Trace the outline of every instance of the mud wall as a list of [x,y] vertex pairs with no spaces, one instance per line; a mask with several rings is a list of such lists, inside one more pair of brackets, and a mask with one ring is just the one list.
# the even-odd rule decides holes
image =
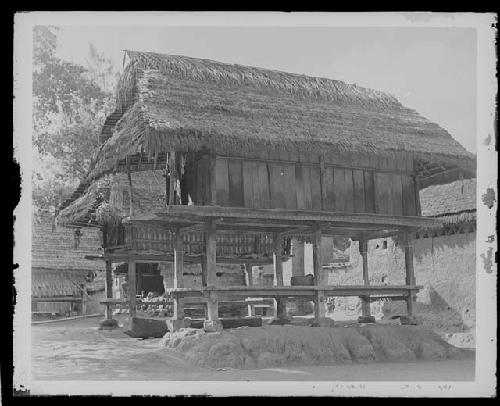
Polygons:
[[[448,332],[467,331],[475,326],[475,298],[476,232],[466,232],[454,234],[414,239],[412,243],[414,250],[414,270],[417,284],[424,286],[417,296],[415,311],[422,324],[440,331]],[[396,240],[389,238],[369,241],[368,248],[369,252],[368,257],[370,283],[374,285],[387,285],[405,284],[404,251]],[[349,266],[328,270],[328,283],[332,285],[351,285],[363,284],[361,255],[359,253],[359,243],[352,242],[344,253],[349,254]],[[404,302],[384,303],[383,311],[387,319],[397,314],[407,314]],[[305,274],[313,274],[312,249],[311,244],[305,244],[304,256],[305,266]],[[289,286],[291,275],[291,259],[283,264],[284,284]],[[354,298],[336,299],[339,304],[345,303],[350,309],[357,306],[352,302],[360,299]],[[377,311],[379,304],[373,302],[371,311]],[[265,267],[268,272],[272,272],[272,264]]]

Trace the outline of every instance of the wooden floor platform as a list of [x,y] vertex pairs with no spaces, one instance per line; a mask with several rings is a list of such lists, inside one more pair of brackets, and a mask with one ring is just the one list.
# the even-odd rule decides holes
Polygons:
[[440,226],[441,222],[435,219],[416,216],[399,216],[369,213],[353,213],[276,209],[256,209],[236,207],[181,205],[172,205],[166,207],[165,211],[154,213],[150,215],[130,217],[127,221],[132,223],[161,224],[176,228],[193,230],[210,219],[214,221],[218,231],[227,230],[239,230],[265,232],[270,231],[282,233],[307,233],[309,228],[320,224],[323,235],[347,235],[354,238],[360,236],[375,238],[387,235],[393,235],[399,232],[412,230],[423,227]]

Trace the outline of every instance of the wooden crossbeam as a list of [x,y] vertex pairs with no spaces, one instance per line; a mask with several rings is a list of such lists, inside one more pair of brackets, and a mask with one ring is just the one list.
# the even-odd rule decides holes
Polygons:
[[365,213],[346,213],[281,209],[257,209],[234,207],[208,206],[196,206],[177,205],[168,206],[164,212],[155,213],[155,219],[167,222],[173,217],[180,217],[184,219],[203,221],[207,218],[213,217],[224,218],[218,223],[232,222],[244,223],[250,221],[255,223],[257,219],[264,220],[262,224],[269,223],[295,225],[312,225],[317,222],[323,225],[329,223],[333,226],[356,225],[361,228],[376,227],[420,227],[437,225],[436,220],[417,216],[407,216]]
[[[97,260],[110,261],[115,263],[120,262],[126,262],[129,258],[133,258],[136,263],[143,263],[174,262],[174,254],[143,254],[137,253],[133,254],[129,253],[124,253],[121,254],[89,255],[85,256],[85,259],[92,260]],[[273,257],[237,257],[217,256],[217,263],[226,264],[247,264],[258,265],[273,264]],[[184,262],[190,264],[199,264],[203,259],[203,255],[184,255]],[[281,261],[286,261],[293,256],[281,256]]]
[[200,296],[208,295],[211,291],[218,294],[219,298],[235,298],[258,297],[295,297],[300,296],[315,297],[316,293],[319,292],[326,296],[336,296],[340,297],[357,296],[363,296],[367,297],[371,295],[387,296],[391,295],[407,297],[410,293],[414,293],[421,289],[423,286],[410,285],[376,286],[353,285],[333,286],[326,285],[324,286],[238,286],[200,288],[167,289],[168,294],[181,297]]

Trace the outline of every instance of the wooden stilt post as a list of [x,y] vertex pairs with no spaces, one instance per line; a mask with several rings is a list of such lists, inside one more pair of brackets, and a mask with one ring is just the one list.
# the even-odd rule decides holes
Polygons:
[[[321,250],[321,238],[322,234],[321,229],[318,224],[314,227],[313,242],[313,258],[314,280],[316,286],[319,287],[326,285],[326,276],[322,268],[321,257],[322,259]],[[326,317],[326,297],[324,291],[316,290],[314,301],[314,315],[316,319],[320,319]]]
[[274,278],[274,285],[279,286],[284,286],[283,275],[283,268],[281,259],[283,247],[282,239],[280,234],[274,232],[273,237],[273,242],[274,246],[273,250]]
[[245,269],[246,285],[249,286],[253,286],[253,266],[250,264],[245,264]]
[[[283,251],[283,240],[282,236],[278,233],[273,233],[273,241],[274,247],[273,251],[274,279],[274,286],[284,286],[283,273],[283,266],[281,258]],[[276,304],[276,315],[277,319],[282,320],[286,320],[286,298],[278,296],[275,298]]]
[[[112,262],[110,261],[105,261],[105,295],[107,299],[112,299],[113,297],[112,287],[113,283],[112,274]],[[112,305],[113,304],[108,303],[106,304],[105,313],[105,319],[109,320],[113,318]]]
[[[292,259],[292,277],[301,277],[305,276],[305,265],[304,261],[305,245],[304,241],[299,239],[295,238],[291,240],[291,247],[293,256]],[[309,301],[305,298],[299,297],[297,299],[296,297],[297,311],[300,314],[304,314],[306,309],[306,305]]]
[[216,286],[216,227],[214,222],[212,219],[208,219],[206,224],[205,235],[205,242],[206,276],[207,286]]
[[[205,237],[206,273],[207,287],[215,287],[217,283],[216,282],[216,227],[214,222],[212,219],[208,219],[206,224]],[[207,296],[207,314],[208,320],[205,319],[204,326],[205,331],[218,331],[222,330],[222,325],[218,316],[218,297],[216,293],[217,292],[209,291]]]
[[[365,286],[369,286],[370,282],[369,281],[368,256],[368,241],[363,238],[359,240],[359,250],[362,257],[362,263],[363,281]],[[362,302],[362,315],[358,318],[358,322],[363,323],[375,323],[375,318],[371,315],[370,306],[370,301],[369,296],[362,296],[360,298]]]
[[304,242],[298,239],[292,239],[292,255],[293,253],[292,262],[292,276],[305,276],[304,257]]
[[82,294],[81,307],[81,311],[82,315],[85,315],[86,313],[87,298],[88,294],[85,287],[83,285],[82,290]]
[[[183,288],[183,277],[184,253],[183,240],[182,235],[179,229],[176,229],[174,236],[174,288]],[[182,299],[179,295],[175,295],[174,300],[174,319],[178,320],[182,320],[184,317],[184,308]]]
[[136,265],[135,261],[129,259],[128,264],[128,285],[129,307],[129,314],[131,318],[136,316]]
[[[253,267],[251,264],[246,264],[244,265],[245,271],[245,285],[249,287],[253,286],[253,275],[252,271]],[[251,302],[248,302],[247,307],[247,313],[248,317],[252,317],[253,315],[252,307]]]
[[202,286],[205,287],[207,286],[207,266],[206,255],[204,255],[202,256],[201,265],[201,272]]
[[[406,285],[415,286],[416,282],[414,273],[413,254],[413,248],[411,245],[410,237],[408,232],[403,233],[403,242],[405,258],[405,265],[406,277],[405,279]],[[401,324],[416,324],[416,320],[414,316],[414,309],[413,309],[415,298],[415,291],[409,291],[406,299],[407,309],[407,318],[401,318]]]

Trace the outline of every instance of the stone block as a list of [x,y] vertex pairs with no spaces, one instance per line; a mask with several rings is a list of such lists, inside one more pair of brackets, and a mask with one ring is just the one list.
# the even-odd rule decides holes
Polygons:
[[98,329],[101,330],[112,330],[120,327],[117,320],[115,319],[104,319],[99,322],[99,326]]
[[128,328],[124,333],[135,338],[160,338],[164,336],[168,330],[165,318],[164,319],[144,318],[136,317],[132,317],[129,322]]
[[363,324],[371,323],[375,323],[375,317],[373,316],[359,316],[358,319],[358,323],[365,323]]
[[203,324],[203,328],[205,332],[216,332],[221,331],[223,330],[223,326],[221,321],[219,320],[205,320]]
[[313,318],[309,320],[309,324],[313,327],[334,327],[335,323],[333,319],[326,317],[320,317],[318,318]]
[[230,318],[221,318],[220,320],[224,329],[242,327],[242,326],[253,327],[262,327],[262,317],[232,317]]
[[287,318],[278,318],[271,320],[269,323],[269,325],[283,325],[290,324],[291,320]]

